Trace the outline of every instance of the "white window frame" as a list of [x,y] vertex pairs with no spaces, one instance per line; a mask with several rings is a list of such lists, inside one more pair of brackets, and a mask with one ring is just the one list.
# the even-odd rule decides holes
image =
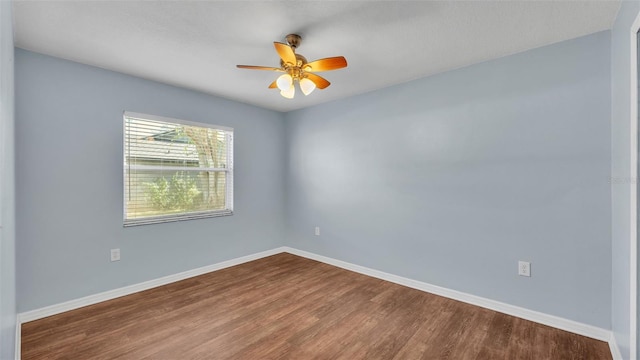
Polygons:
[[[123,227],[153,224],[197,219],[233,215],[233,147],[233,128],[224,126],[189,121],[185,120],[139,113],[126,111],[123,114],[123,141],[122,145],[123,153]],[[128,165],[127,161],[126,136],[127,138],[126,125],[127,118],[134,118],[207,128],[225,131],[227,138],[227,168],[198,168],[199,171],[221,171],[226,173],[226,180],[225,209],[221,210],[213,210],[144,217],[145,218],[127,219],[127,212],[126,185],[128,179],[128,169],[167,170],[185,170],[181,167],[145,165]]]

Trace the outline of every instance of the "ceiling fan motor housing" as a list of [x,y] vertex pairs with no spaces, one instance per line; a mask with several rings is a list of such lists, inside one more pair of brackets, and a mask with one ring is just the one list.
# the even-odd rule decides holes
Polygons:
[[280,60],[280,64],[282,68],[286,70],[294,79],[300,78],[301,77],[303,72],[303,68],[307,63],[307,59],[303,56],[299,54],[295,54],[297,62],[297,64],[293,65],[286,63],[282,60]]

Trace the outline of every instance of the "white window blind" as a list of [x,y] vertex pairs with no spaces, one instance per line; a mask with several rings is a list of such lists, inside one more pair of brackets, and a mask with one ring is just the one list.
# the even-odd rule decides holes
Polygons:
[[129,226],[228,215],[233,214],[233,129],[221,126],[193,123],[186,121],[155,116],[124,112],[124,225]]

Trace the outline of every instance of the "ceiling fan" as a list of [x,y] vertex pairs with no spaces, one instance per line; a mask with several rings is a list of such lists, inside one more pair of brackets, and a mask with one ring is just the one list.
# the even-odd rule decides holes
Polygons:
[[268,86],[271,88],[278,88],[282,96],[289,99],[295,98],[295,90],[294,83],[298,82],[300,88],[304,95],[309,95],[315,88],[324,89],[331,83],[314,72],[319,72],[340,69],[348,66],[346,60],[343,56],[325,58],[308,62],[304,56],[295,53],[295,49],[301,44],[301,37],[296,34],[290,34],[286,36],[287,44],[278,42],[274,42],[275,48],[280,57],[280,68],[274,67],[243,65],[237,65],[238,68],[260,70],[270,70],[284,73]]

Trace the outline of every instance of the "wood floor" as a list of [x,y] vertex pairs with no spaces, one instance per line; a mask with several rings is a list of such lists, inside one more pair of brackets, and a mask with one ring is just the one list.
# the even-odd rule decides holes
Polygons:
[[22,359],[31,359],[536,359],[612,359],[606,343],[488,310],[369,277],[289,254],[279,254],[274,256],[28,323],[22,324]]

